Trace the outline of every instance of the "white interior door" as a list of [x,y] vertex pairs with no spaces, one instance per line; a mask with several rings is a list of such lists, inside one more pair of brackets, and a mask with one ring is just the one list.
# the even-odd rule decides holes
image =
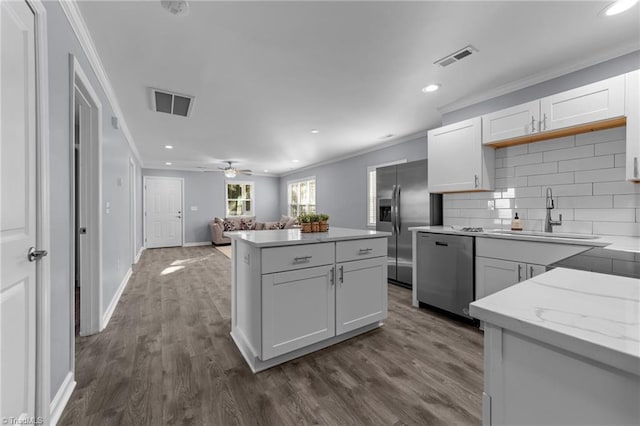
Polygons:
[[182,191],[182,179],[176,178],[154,177],[145,177],[145,242],[147,248],[180,246],[183,244],[182,231],[182,222],[183,218],[182,203],[183,196]]
[[1,86],[0,91],[1,107],[1,155],[0,256],[1,260],[0,307],[0,419],[14,419],[17,424],[35,415],[36,364],[36,262],[28,260],[27,253],[36,243],[36,119],[34,14],[25,2],[0,2],[1,38]]

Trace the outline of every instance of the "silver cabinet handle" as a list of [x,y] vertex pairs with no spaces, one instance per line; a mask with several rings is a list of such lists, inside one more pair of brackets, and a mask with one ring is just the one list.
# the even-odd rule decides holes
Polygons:
[[307,255],[309,256],[305,256],[295,257],[294,259],[294,263],[305,263],[309,262],[312,257],[313,256]]
[[37,250],[33,247],[30,247],[27,254],[27,257],[30,262],[32,262],[40,260],[44,257],[49,253],[45,250]]
[[535,133],[535,118],[532,114],[531,121],[531,133]]
[[477,174],[473,176],[475,177],[474,178],[475,188],[478,188],[479,186],[479,178]]
[[634,177],[637,178],[639,177],[638,157],[634,157]]
[[532,278],[534,275],[534,270],[533,266],[530,266],[530,274],[529,278]]
[[367,254],[373,250],[372,248],[360,248],[358,253],[361,255],[363,255]]
[[330,276],[330,282],[331,286],[334,286],[335,282],[335,269],[333,266],[330,270],[329,274]]
[[340,275],[339,279],[341,284],[344,282],[344,271],[343,266],[340,266],[339,271],[340,269]]
[[539,125],[539,131],[542,131],[547,129],[546,121],[547,119],[546,112],[543,116],[542,120],[540,120]]
[[518,282],[522,281],[522,264],[518,264]]

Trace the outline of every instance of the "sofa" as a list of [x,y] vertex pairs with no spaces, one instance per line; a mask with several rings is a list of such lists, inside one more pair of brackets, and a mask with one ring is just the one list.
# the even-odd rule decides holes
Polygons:
[[293,228],[297,223],[295,218],[283,215],[278,221],[262,222],[256,222],[255,216],[247,217],[231,217],[223,218],[215,217],[209,224],[211,235],[211,240],[214,245],[227,245],[231,243],[231,239],[225,236],[223,232],[243,230],[272,230]]

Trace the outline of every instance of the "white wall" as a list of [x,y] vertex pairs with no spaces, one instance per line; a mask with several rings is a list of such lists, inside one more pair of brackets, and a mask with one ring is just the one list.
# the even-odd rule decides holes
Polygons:
[[[254,181],[255,199],[255,209],[257,221],[270,221],[279,220],[282,213],[279,207],[279,178],[264,176],[241,176],[231,179],[226,179],[222,173],[214,172],[199,172],[153,169],[142,169],[143,176],[154,176],[177,177],[184,179],[184,186],[185,210],[184,214],[185,226],[185,243],[211,242],[211,237],[208,224],[215,217],[225,217],[225,181]],[[192,206],[197,207],[198,211],[191,211]]]
[[563,224],[554,228],[554,232],[640,236],[640,185],[625,181],[625,126],[601,131],[511,147],[496,149],[496,168],[495,191],[488,193],[448,194],[444,195],[444,224],[459,226],[482,226],[486,228],[510,227],[512,217],[517,211],[525,230],[543,231],[546,212],[545,196],[547,187],[552,188],[556,208],[552,212],[552,218],[557,221],[559,213],[563,215]]

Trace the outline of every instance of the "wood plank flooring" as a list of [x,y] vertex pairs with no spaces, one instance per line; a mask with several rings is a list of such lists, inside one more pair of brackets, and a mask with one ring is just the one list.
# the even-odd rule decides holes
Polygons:
[[468,425],[481,423],[482,365],[482,333],[471,326],[450,320],[440,314],[411,307],[411,291],[394,286],[389,286],[389,317],[382,328],[257,374],[252,374],[230,337],[230,260],[211,246],[145,250],[107,328],[99,335],[76,338],[76,388],[60,420],[59,425],[317,425]]

